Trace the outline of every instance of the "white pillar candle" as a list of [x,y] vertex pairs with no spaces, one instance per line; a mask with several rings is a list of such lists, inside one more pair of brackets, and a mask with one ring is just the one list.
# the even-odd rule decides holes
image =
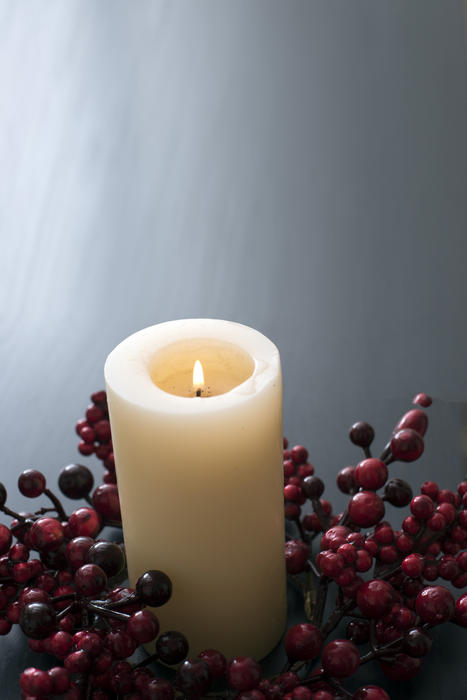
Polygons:
[[130,584],[148,569],[162,569],[171,579],[174,587],[171,601],[156,610],[163,631],[175,629],[187,635],[191,656],[207,648],[217,648],[228,657],[248,654],[260,660],[280,641],[286,617],[282,452],[282,384],[279,352],[273,343],[257,331],[237,323],[208,319],[190,319],[164,323],[144,329],[121,342],[106,359],[105,373]]

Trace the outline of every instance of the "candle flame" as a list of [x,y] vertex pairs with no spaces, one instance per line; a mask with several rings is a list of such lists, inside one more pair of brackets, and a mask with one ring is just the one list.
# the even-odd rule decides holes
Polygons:
[[195,389],[203,388],[205,383],[204,376],[203,368],[201,362],[197,359],[194,364],[193,371],[193,385]]

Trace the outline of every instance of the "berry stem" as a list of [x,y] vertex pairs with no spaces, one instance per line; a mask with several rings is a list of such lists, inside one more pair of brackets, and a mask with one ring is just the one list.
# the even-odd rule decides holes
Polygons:
[[[3,505],[0,509],[2,511],[7,515],[16,519],[22,523],[25,523],[30,522],[29,519],[13,511],[5,505]],[[15,529],[13,528],[12,532]]]
[[339,692],[341,697],[348,698],[353,698],[353,694],[348,692],[337,679],[332,677],[328,677],[329,683]]
[[317,627],[321,627],[324,611],[327,595],[329,580],[325,575],[321,575],[319,581],[314,610],[313,613],[313,622]]
[[381,461],[385,461],[389,456],[391,454],[390,443],[389,441],[384,448],[381,454],[380,459]]
[[371,451],[369,447],[364,447],[363,450],[366,458],[371,458],[372,456],[372,455]]
[[312,499],[312,505],[313,509],[317,516],[321,527],[324,532],[329,528],[330,524],[330,517],[325,514],[321,504],[318,499]]
[[56,510],[58,515],[63,522],[69,519],[65,512],[62,504],[60,501],[50,489],[46,488],[44,492],[49,498],[52,502]]
[[88,610],[97,613],[97,614],[105,616],[118,620],[126,621],[130,618],[129,614],[116,611],[103,607],[92,602],[89,602],[87,605]]
[[347,615],[356,605],[353,600],[348,600],[350,601],[345,602],[342,607],[336,607],[333,613],[331,614],[326,623],[321,629],[322,634],[325,639],[335,628],[343,617]]
[[308,544],[309,543],[309,539],[304,529],[299,517],[298,517],[294,519],[294,521],[298,529],[300,536],[300,537],[304,542]]
[[402,636],[395,640],[383,646],[374,649],[369,652],[365,655],[361,657],[360,662],[360,666],[378,657],[385,656],[386,652],[391,650],[403,640]]

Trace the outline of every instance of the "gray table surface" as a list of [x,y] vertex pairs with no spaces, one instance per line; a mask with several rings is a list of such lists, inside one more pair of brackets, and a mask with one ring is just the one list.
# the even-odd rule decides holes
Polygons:
[[[61,466],[77,459],[74,421],[82,415],[90,392],[102,386],[104,358],[117,342],[138,329],[167,319],[202,316],[232,319],[260,329],[280,347],[284,374],[284,429],[292,442],[306,442],[318,472],[326,475],[337,511],[343,503],[334,486],[334,471],[359,457],[345,436],[348,426],[358,418],[373,419],[380,444],[418,389],[436,396],[426,454],[417,466],[393,468],[416,484],[433,475],[444,486],[455,486],[466,469],[460,446],[467,394],[467,65],[464,5],[458,0],[369,1],[189,0],[103,0],[0,1],[0,312],[1,478],[13,492],[18,472],[29,465],[43,469],[52,484]],[[393,698],[456,700],[467,697],[464,634],[448,627],[437,632],[435,648],[421,676],[405,686],[387,683]],[[36,661],[18,632],[0,640],[1,698],[16,699],[18,671]],[[17,507],[28,506],[18,494]]]

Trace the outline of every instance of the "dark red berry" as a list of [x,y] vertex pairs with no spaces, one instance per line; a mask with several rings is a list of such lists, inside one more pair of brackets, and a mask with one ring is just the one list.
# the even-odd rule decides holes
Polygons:
[[296,463],[294,464],[300,465],[306,463],[308,458],[308,452],[306,448],[300,445],[295,445],[291,450],[291,459]]
[[53,667],[47,672],[52,682],[52,690],[51,692],[55,695],[60,695],[64,693],[69,689],[71,681],[71,674],[66,668],[62,667]]
[[467,627],[467,593],[465,593],[455,602],[455,612],[454,619],[455,623],[463,627]]
[[49,552],[60,548],[65,539],[63,527],[59,521],[53,518],[43,517],[35,521],[31,527],[30,532],[31,542],[34,548],[42,552]]
[[355,475],[355,466],[348,466],[339,471],[337,478],[337,485],[341,492],[348,494],[352,493],[358,489],[356,480]]
[[94,482],[94,478],[91,471],[85,465],[75,464],[70,464],[62,469],[59,476],[58,482],[60,490],[68,497],[72,499],[80,499],[86,496],[92,489]]
[[359,589],[357,595],[357,604],[364,615],[369,618],[381,618],[388,614],[394,601],[394,590],[390,584],[383,580],[373,579],[364,583]]
[[109,577],[115,576],[122,571],[125,565],[125,556],[120,546],[113,542],[101,541],[92,544],[87,553],[87,558],[90,563],[96,564],[102,568]]
[[419,627],[415,627],[407,631],[408,632],[404,635],[403,648],[402,646],[403,652],[412,657],[416,658],[420,658],[428,654],[431,649],[433,641],[426,632]]
[[290,662],[311,660],[319,656],[321,649],[323,640],[321,632],[316,626],[310,623],[302,623],[293,626],[287,631],[284,642],[285,650]]
[[65,667],[73,674],[77,674],[86,673],[90,669],[92,661],[91,657],[83,650],[79,650],[71,653],[65,658],[64,663]]
[[385,486],[384,496],[387,501],[396,507],[403,507],[409,504],[412,498],[412,489],[408,483],[403,480],[398,478],[393,478]]
[[432,398],[428,395],[425,393],[418,393],[413,399],[412,403],[416,405],[419,405],[425,408],[431,406],[432,402]]
[[414,461],[420,457],[424,450],[424,441],[420,434],[409,428],[398,431],[393,437],[391,438],[390,448],[394,459],[406,462]]
[[385,511],[383,500],[377,494],[372,491],[360,491],[351,497],[348,507],[348,512],[351,519],[356,525],[363,527],[370,527],[374,525],[383,518]]
[[422,438],[425,434],[428,426],[428,418],[426,413],[420,409],[412,409],[405,414],[399,421],[394,430],[394,434],[404,429],[411,429],[418,433]]
[[384,485],[388,476],[388,472],[386,464],[381,460],[374,458],[370,458],[364,460],[357,465],[355,472],[355,478],[358,485],[364,489],[376,491]]
[[354,424],[353,424],[349,432],[350,439],[354,444],[363,448],[366,448],[370,446],[373,440],[375,435],[374,430],[370,424],[364,421],[360,421]]
[[421,576],[423,571],[425,562],[423,556],[417,553],[413,553],[405,557],[401,564],[401,567],[404,574],[412,578],[417,578]]
[[[90,549],[94,544],[94,540],[89,537],[77,537],[68,542],[66,549],[66,557],[72,569],[75,570],[79,568],[87,562],[88,553]],[[92,563],[98,563],[97,561]]]
[[442,586],[431,586],[425,588],[418,593],[415,606],[417,613],[423,621],[433,625],[439,624],[447,621],[451,619],[454,613],[455,607],[455,601],[451,592],[446,588]]
[[405,681],[415,677],[421,669],[422,663],[422,659],[412,657],[398,652],[391,661],[381,661],[380,664],[381,668],[385,675],[394,680],[401,681]]
[[313,476],[308,476],[303,480],[302,487],[305,494],[309,499],[314,500],[318,500],[321,496],[324,491],[324,483],[319,477],[312,475]]
[[369,636],[370,626],[368,620],[359,619],[355,619],[348,623],[346,630],[346,637],[355,644],[364,644],[368,642]]
[[156,645],[156,651],[161,661],[169,665],[172,665],[178,663],[184,659],[188,652],[188,642],[184,635],[176,631],[169,631],[162,634],[157,638]]
[[414,517],[420,520],[424,521],[429,519],[433,515],[435,506],[432,500],[427,496],[423,495],[419,495],[414,497],[411,502],[410,507],[412,513]]
[[247,691],[257,687],[261,678],[261,667],[255,660],[250,657],[240,656],[231,659],[227,666],[226,675],[228,683],[239,692]]
[[114,484],[103,484],[98,486],[94,492],[92,498],[93,505],[96,511],[98,512],[106,519],[114,521],[121,522],[121,516],[120,505],[117,486]]
[[22,609],[19,616],[19,623],[21,628],[26,635],[33,639],[44,639],[52,634],[56,629],[57,623],[57,619],[55,611],[48,603],[42,602],[33,602],[25,605]]
[[358,689],[352,696],[352,700],[390,700],[390,696],[386,692],[384,689],[379,686],[373,685],[367,685],[363,687]]
[[308,546],[301,540],[293,539],[295,540],[290,540],[285,543],[285,555],[287,572],[290,574],[297,574],[304,570],[310,554]]
[[158,607],[164,605],[170,599],[172,591],[172,584],[170,579],[164,572],[157,570],[150,570],[141,575],[137,581],[135,589],[139,599],[147,605],[154,607]]
[[322,657],[322,666],[326,673],[333,677],[342,678],[348,677],[354,674],[360,664],[360,654],[356,646],[351,641],[344,639],[336,639],[326,645],[323,650]]
[[31,667],[22,672],[20,679],[20,686],[22,691],[26,694],[31,697],[43,698],[48,696],[52,693],[53,687],[53,683],[51,678],[46,671],[44,671]]
[[18,487],[21,493],[28,498],[32,498],[40,496],[44,491],[46,487],[46,481],[45,477],[41,472],[34,469],[28,469],[21,473],[18,479]]
[[211,674],[214,679],[221,678],[224,674],[227,666],[227,662],[224,656],[220,651],[209,649],[201,652],[198,656],[210,667]]
[[140,644],[144,644],[154,640],[156,638],[159,631],[159,625],[157,617],[149,610],[144,609],[133,613],[127,623],[127,632]]
[[87,597],[95,596],[104,590],[107,584],[107,576],[101,567],[94,564],[86,564],[77,569],[74,575],[74,584],[78,593]]
[[89,507],[82,507],[75,510],[71,515],[69,519],[69,526],[73,537],[83,536],[90,537],[95,537],[100,531],[102,526],[100,517],[94,509]]
[[123,630],[118,630],[107,633],[105,644],[114,657],[118,659],[124,659],[132,655],[136,649],[137,645],[132,636]]
[[211,674],[208,665],[200,659],[197,658],[193,659],[187,659],[177,668],[176,684],[186,697],[192,700],[199,698],[207,692],[211,684]]

